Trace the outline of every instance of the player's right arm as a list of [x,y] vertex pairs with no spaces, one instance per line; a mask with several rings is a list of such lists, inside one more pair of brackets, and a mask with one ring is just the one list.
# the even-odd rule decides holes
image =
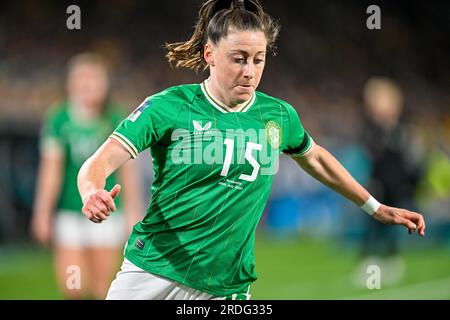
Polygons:
[[137,107],[129,117],[122,121],[106,142],[97,150],[95,154],[84,163],[78,175],[78,187],[83,203],[82,212],[92,221],[98,223],[106,219],[115,208],[114,199],[120,191],[120,185],[115,185],[111,191],[104,190],[107,177],[123,165],[131,158],[136,158],[139,153],[155,144],[172,129],[182,104],[183,100],[179,98],[178,89],[174,87],[147,98]]
[[80,170],[78,176],[78,188],[83,204],[82,212],[87,218],[96,223],[100,223],[108,217],[116,209],[114,198],[119,194],[121,186],[117,184],[109,191],[104,189],[108,177],[131,158],[130,154],[123,145],[113,139],[109,138],[83,165]]

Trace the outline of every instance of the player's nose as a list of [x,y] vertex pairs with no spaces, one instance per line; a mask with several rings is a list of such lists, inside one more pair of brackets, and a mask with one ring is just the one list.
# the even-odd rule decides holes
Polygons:
[[245,63],[243,75],[246,79],[250,79],[254,78],[254,74],[255,70],[254,65],[251,63],[247,63],[246,65]]

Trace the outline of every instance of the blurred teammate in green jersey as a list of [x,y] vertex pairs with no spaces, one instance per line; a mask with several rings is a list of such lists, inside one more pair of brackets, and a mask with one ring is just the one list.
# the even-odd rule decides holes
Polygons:
[[325,149],[316,144],[302,125],[295,109],[286,102],[256,91],[263,72],[268,51],[272,51],[280,27],[264,12],[258,0],[223,1],[207,0],[202,5],[194,33],[188,41],[167,45],[169,61],[177,66],[195,69],[203,67],[209,69],[210,75],[203,83],[172,87],[149,97],[126,119],[122,122],[98,151],[83,165],[78,177],[78,186],[84,204],[83,213],[94,222],[100,222],[114,216],[109,213],[115,209],[114,196],[121,190],[118,185],[111,190],[105,187],[106,178],[138,153],[150,147],[155,173],[151,200],[145,218],[135,226],[126,247],[122,268],[110,288],[107,299],[249,299],[250,285],[255,279],[253,247],[256,227],[266,204],[281,152],[288,154],[308,173],[369,212],[377,219],[388,224],[401,224],[424,235],[424,220],[419,214],[378,204]]
[[86,53],[73,57],[69,63],[67,86],[68,97],[66,101],[51,109],[43,127],[40,147],[41,157],[32,224],[33,235],[41,244],[47,245],[51,242],[54,249],[56,273],[61,290],[67,298],[104,298],[120,258],[120,253],[133,224],[138,220],[139,209],[136,205],[140,202],[135,170],[133,166],[127,165],[122,168],[120,178],[115,173],[108,178],[105,186],[112,187],[120,179],[126,190],[124,197],[126,216],[119,213],[103,224],[97,225],[88,222],[81,212],[82,204],[77,188],[77,174],[83,163],[100,146],[123,117],[119,108],[108,101],[108,81],[106,68],[100,56]]

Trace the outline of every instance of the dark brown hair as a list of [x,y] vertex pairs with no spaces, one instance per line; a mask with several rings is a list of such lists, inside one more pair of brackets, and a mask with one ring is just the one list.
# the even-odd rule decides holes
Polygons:
[[270,17],[263,9],[259,0],[206,0],[200,8],[195,29],[190,39],[184,42],[166,43],[166,47],[168,51],[166,56],[170,64],[179,67],[185,67],[197,71],[202,65],[204,70],[208,67],[203,58],[203,52],[204,46],[209,39],[213,44],[217,44],[222,38],[226,37],[231,27],[241,31],[248,30],[263,31],[266,37],[268,50],[275,56],[275,41],[278,35],[280,28],[279,24]]

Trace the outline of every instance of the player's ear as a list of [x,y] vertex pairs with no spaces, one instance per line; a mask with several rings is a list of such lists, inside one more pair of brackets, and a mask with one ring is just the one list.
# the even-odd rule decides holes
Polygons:
[[209,41],[204,47],[204,59],[209,66],[214,66],[213,50],[213,46],[212,45]]

